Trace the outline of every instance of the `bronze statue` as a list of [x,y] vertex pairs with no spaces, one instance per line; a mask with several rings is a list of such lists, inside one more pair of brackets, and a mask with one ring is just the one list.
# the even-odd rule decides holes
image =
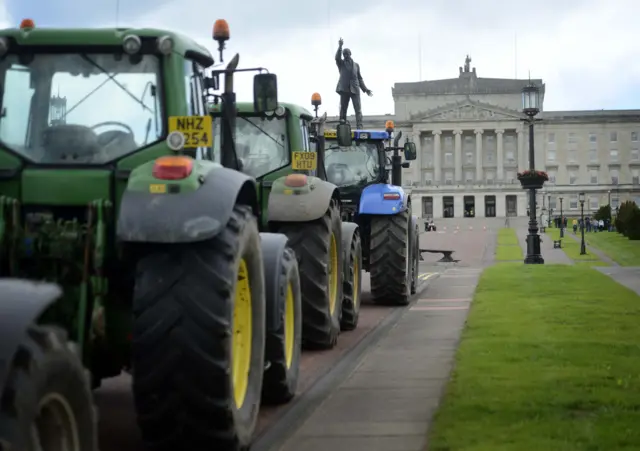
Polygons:
[[470,72],[470,64],[472,61],[468,54],[467,53],[465,60],[464,71],[466,72]]
[[356,118],[356,129],[363,129],[363,119],[360,94],[360,89],[369,96],[373,95],[372,91],[367,88],[361,75],[359,65],[352,59],[351,52],[348,48],[343,49],[343,40],[341,37],[339,41],[339,46],[335,56],[335,60],[340,74],[337,86],[336,91],[340,96],[340,120],[346,120],[347,112],[350,99],[354,107]]

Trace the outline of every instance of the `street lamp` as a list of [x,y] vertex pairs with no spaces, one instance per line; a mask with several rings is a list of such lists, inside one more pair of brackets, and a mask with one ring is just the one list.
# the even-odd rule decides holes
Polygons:
[[563,238],[564,236],[564,226],[563,207],[563,197],[559,197],[560,205],[560,238]]
[[586,255],[585,237],[584,232],[584,211],[585,193],[580,191],[579,195],[579,199],[581,210],[581,240],[580,255]]
[[551,207],[551,203],[550,200],[551,196],[549,193],[548,198],[548,203],[547,201],[549,208],[548,227],[551,227],[552,218],[553,210]]
[[[538,87],[530,83],[529,85],[524,87],[522,91],[523,113],[528,117],[524,120],[529,124],[529,169],[533,174],[535,171],[534,131],[535,116],[540,112],[540,91]],[[544,260],[541,254],[541,241],[538,232],[538,226],[536,218],[536,187],[529,188],[530,194],[530,217],[527,240],[527,254],[524,261],[525,264],[543,264]]]

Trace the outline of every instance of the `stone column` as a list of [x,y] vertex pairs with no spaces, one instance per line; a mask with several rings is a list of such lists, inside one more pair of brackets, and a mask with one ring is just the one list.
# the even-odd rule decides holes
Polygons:
[[496,130],[497,140],[497,171],[496,178],[499,182],[504,180],[504,157],[503,142],[503,138],[504,130]]
[[[433,160],[434,164],[434,185],[440,185],[442,181],[441,170],[441,136],[442,132],[438,130],[434,130],[432,133],[434,137],[434,156]],[[439,213],[442,214],[442,212]]]
[[483,155],[482,140],[483,130],[479,129],[475,129],[476,139],[476,182],[481,183],[483,179]]
[[525,150],[524,141],[524,131],[520,128],[516,130],[517,134],[518,164],[518,172],[521,172],[527,169],[527,158]]
[[454,161],[454,178],[456,183],[462,183],[462,144],[461,140],[462,130],[456,130],[452,133],[454,133],[455,140]]

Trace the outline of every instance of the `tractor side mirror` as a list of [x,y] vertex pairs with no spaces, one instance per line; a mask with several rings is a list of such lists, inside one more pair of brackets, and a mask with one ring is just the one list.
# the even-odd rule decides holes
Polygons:
[[254,107],[254,111],[258,113],[262,113],[275,110],[278,105],[278,96],[277,77],[275,74],[267,73],[261,73],[254,76],[253,85]]
[[338,145],[343,147],[347,147],[351,146],[352,142],[352,134],[350,124],[343,122],[337,125],[336,133]]
[[404,150],[405,160],[410,161],[416,160],[417,156],[417,152],[415,143],[413,142],[405,142],[404,146]]

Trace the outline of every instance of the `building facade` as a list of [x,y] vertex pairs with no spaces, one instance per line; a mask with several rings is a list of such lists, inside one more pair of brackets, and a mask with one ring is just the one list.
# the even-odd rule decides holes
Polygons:
[[403,169],[403,185],[411,191],[414,213],[424,218],[526,216],[528,212],[528,196],[517,181],[517,173],[529,168],[529,128],[522,110],[522,88],[530,83],[538,85],[541,95],[541,110],[534,128],[535,167],[539,170],[546,170],[550,179],[538,196],[539,214],[559,215],[561,199],[564,214],[570,216],[579,214],[578,192],[586,192],[585,211],[586,215],[609,203],[614,208],[625,200],[633,200],[640,205],[640,110],[550,111],[544,111],[545,85],[542,80],[479,78],[468,57],[457,78],[409,83],[396,83],[392,90],[395,107],[395,115],[364,116],[364,124],[366,129],[383,129],[386,120],[393,120],[405,139],[415,141],[419,154],[409,169]]

